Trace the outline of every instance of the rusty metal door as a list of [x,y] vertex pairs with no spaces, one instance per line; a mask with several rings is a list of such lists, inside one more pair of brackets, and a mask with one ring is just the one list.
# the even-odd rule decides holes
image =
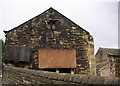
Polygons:
[[38,54],[38,62],[39,68],[43,69],[46,68],[76,68],[76,50],[64,50],[50,49],[39,49]]

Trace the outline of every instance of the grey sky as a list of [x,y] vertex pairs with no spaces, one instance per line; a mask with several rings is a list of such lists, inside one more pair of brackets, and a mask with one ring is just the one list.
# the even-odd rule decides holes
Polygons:
[[90,32],[90,33],[94,38],[95,47],[95,51],[100,47],[114,47],[114,48],[118,47],[118,0],[96,0],[92,1],[94,0],[0,0],[0,39],[5,39],[4,35],[3,30],[9,30],[17,26],[34,17],[38,15],[49,8],[52,7],[70,19],[86,30]]

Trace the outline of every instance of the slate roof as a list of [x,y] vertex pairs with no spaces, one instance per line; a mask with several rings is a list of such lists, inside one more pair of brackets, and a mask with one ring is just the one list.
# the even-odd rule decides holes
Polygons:
[[[120,49],[114,48],[102,48],[100,47],[96,54],[96,55],[102,51],[102,53],[106,54],[110,56],[120,57]],[[98,71],[100,69],[109,63],[109,61],[102,61],[104,62],[97,63],[96,68]]]
[[112,56],[120,56],[120,49],[114,48],[101,48],[101,46],[96,54],[101,50],[105,53]]
[[108,55],[119,56],[120,56],[120,49],[110,48],[104,48],[106,51]]

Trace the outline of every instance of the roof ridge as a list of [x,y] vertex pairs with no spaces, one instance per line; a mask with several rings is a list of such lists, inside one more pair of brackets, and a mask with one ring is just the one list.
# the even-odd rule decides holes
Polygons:
[[120,50],[120,48],[104,48],[100,47],[101,49],[105,49],[116,50]]

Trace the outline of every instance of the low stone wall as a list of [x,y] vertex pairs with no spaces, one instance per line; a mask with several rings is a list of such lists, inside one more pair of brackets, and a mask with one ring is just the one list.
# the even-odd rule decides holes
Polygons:
[[78,74],[66,74],[62,73],[48,72],[39,70],[35,70],[22,68],[11,67],[5,66],[4,69],[3,74],[2,85],[4,86],[8,84],[35,84],[33,85],[42,84],[49,84],[54,85],[52,84],[59,85],[57,84],[72,85],[74,86],[79,85],[84,85],[82,84],[86,85],[91,84],[92,86],[98,84],[118,84],[120,83],[119,81],[120,79],[118,78],[101,77],[95,76],[82,76]]

